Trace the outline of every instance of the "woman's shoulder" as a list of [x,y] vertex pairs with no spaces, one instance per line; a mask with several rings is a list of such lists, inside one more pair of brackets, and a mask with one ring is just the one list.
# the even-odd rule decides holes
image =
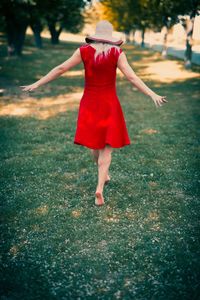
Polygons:
[[113,47],[111,48],[113,52],[114,57],[118,60],[118,59],[120,55],[123,51],[123,49],[121,47],[117,46],[118,47]]
[[85,44],[80,45],[79,48],[81,49],[85,48],[84,49],[89,47],[89,44],[87,43],[83,43]]
[[83,61],[85,61],[87,57],[89,52],[89,48],[90,48],[88,43],[83,43],[85,44],[80,45],[79,48],[80,53]]
[[84,53],[87,53],[90,47],[88,43],[85,43],[79,46],[79,50],[83,57]]
[[119,46],[117,46],[113,45],[110,49],[112,53],[116,56],[120,55],[123,51],[123,49]]

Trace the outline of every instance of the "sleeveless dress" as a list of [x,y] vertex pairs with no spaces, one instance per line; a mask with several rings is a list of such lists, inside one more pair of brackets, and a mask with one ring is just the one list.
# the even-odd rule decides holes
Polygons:
[[79,47],[85,71],[85,80],[83,96],[80,101],[76,126],[76,130],[74,138],[74,144],[81,145],[93,149],[103,149],[107,143],[114,148],[120,148],[131,144],[126,125],[122,109],[116,91],[116,73],[118,57],[123,50],[121,48],[119,53],[113,46],[107,56],[105,57],[104,52],[102,55],[98,55],[95,63],[94,60],[94,55],[96,50],[90,44],[84,44]]

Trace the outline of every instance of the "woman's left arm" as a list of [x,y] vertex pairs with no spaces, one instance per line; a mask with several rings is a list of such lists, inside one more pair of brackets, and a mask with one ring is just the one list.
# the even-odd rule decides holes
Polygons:
[[77,49],[76,49],[72,56],[61,64],[52,69],[51,71],[39,80],[34,83],[30,85],[24,86],[19,86],[21,87],[23,91],[32,91],[41,86],[55,79],[71,68],[75,66],[81,62],[82,60],[79,48]]
[[121,71],[132,84],[137,87],[137,89],[144,93],[146,95],[150,97],[154,102],[156,106],[156,107],[160,106],[165,103],[169,101],[166,100],[166,96],[162,96],[158,95],[145,84],[136,74],[133,70],[128,62],[126,55],[123,51],[119,56],[119,58],[117,64],[118,67]]

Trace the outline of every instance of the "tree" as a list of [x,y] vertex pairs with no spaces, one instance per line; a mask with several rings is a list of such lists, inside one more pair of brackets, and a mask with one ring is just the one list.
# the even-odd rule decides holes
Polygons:
[[192,46],[193,40],[192,40],[194,25],[194,21],[196,16],[200,14],[200,9],[198,0],[191,0],[190,3],[190,7],[189,5],[186,9],[186,12],[188,12],[188,15],[184,16],[179,16],[179,20],[183,27],[184,27],[186,34],[186,42],[185,59],[184,57],[185,63],[185,67],[187,68],[191,68],[192,54]]
[[[132,20],[132,18],[130,18],[129,10],[129,6],[130,0],[125,1],[115,0],[102,0],[100,1],[103,7],[103,14],[104,18],[110,21],[113,25],[114,29],[120,31],[124,32],[127,40],[129,41],[129,35],[132,30],[134,30],[134,24]],[[134,16],[133,14],[132,17]]]
[[[142,46],[144,46],[144,36],[146,28],[149,28],[157,31],[164,27],[165,32],[164,34],[162,54],[165,57],[167,53],[167,45],[168,33],[171,27],[175,24],[179,22],[178,16],[180,15],[184,16],[181,20],[187,34],[186,43],[185,60],[188,67],[191,65],[192,49],[192,36],[195,16],[199,14],[199,0],[180,0],[176,1],[170,0],[129,0],[125,1],[115,0],[101,0],[101,3],[104,4],[108,19],[114,23],[116,28],[121,29],[124,31],[136,28],[142,30]],[[188,20],[185,16],[190,15]]]
[[[186,49],[185,56],[186,66],[191,66],[192,48],[192,36],[195,16],[198,14],[198,8],[199,0],[181,0],[177,1],[167,0],[151,0],[154,7],[158,7],[155,13],[155,17],[162,21],[163,25],[164,25],[165,31],[163,43],[163,49],[162,53],[165,57],[167,53],[167,38],[169,30],[172,26],[180,21],[179,15],[184,16],[181,20],[181,22],[184,27],[186,31],[187,38],[186,39]],[[184,17],[189,14],[189,19]]]
[[101,0],[101,2],[105,8],[105,15],[114,25],[117,30],[123,31],[127,35],[132,31],[138,29],[142,31],[142,41],[141,46],[144,47],[144,37],[146,28],[150,28],[159,27],[159,23],[155,17],[154,11],[157,9],[152,5],[152,0],[133,0],[135,1],[129,0],[125,1],[115,0]]
[[51,34],[51,40],[52,44],[56,44],[59,43],[59,37],[63,29],[68,30],[71,32],[76,33],[80,31],[83,27],[84,23],[83,11],[85,6],[89,0],[86,1],[82,0],[52,0],[51,2],[47,1],[48,3],[48,9],[46,13],[45,18],[47,22],[49,30]]
[[8,45],[8,55],[21,55],[25,37],[26,30],[29,24],[34,33],[36,46],[40,48],[42,47],[42,42],[40,34],[44,26],[47,24],[50,30],[52,43],[55,44],[59,42],[59,36],[63,29],[65,29],[75,33],[82,29],[84,21],[82,13],[85,6],[90,0],[50,0],[52,1],[44,0],[2,0],[0,4],[0,24],[3,24],[2,29],[6,32]]
[[35,42],[36,47],[41,48],[42,48],[42,42],[41,33],[44,28],[46,24],[45,15],[47,8],[47,2],[39,0],[34,0],[34,2],[32,6],[30,7],[29,16],[29,25],[31,28],[34,34]]
[[0,13],[3,25],[2,29],[4,29],[6,33],[7,37],[8,53],[10,55],[21,55],[22,47],[24,42],[26,30],[28,26],[29,22],[29,9],[30,1],[22,0],[10,1],[12,0],[3,0],[0,4]]

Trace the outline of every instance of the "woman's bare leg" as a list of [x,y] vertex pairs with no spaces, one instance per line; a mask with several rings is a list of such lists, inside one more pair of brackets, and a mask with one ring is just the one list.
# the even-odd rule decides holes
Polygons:
[[102,196],[103,198],[103,189],[104,187],[105,181],[107,178],[107,176],[112,157],[112,148],[110,145],[106,145],[104,148],[99,150],[98,167],[98,182],[96,190],[96,192],[99,192]]
[[90,149],[91,153],[96,164],[98,165],[98,164],[99,150],[97,149]]
[[[98,166],[99,151],[99,149],[90,149],[93,159],[97,165]],[[106,180],[110,180],[110,176],[109,173],[107,173],[106,178]]]

